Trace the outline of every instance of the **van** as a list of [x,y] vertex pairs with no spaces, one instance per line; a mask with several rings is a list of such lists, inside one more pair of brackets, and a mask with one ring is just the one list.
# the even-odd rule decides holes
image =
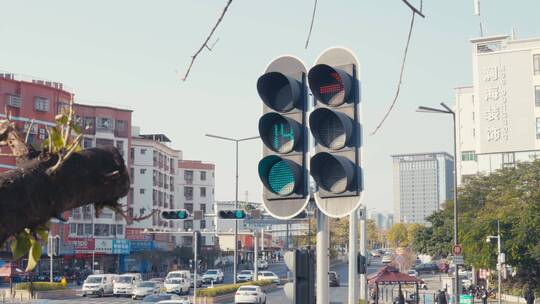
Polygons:
[[120,295],[131,296],[134,288],[142,281],[142,277],[140,273],[126,273],[118,276],[114,283],[113,292],[115,296],[119,297]]
[[166,279],[179,278],[183,278],[189,280],[187,281],[191,280],[191,274],[189,270],[178,270],[176,271],[172,271],[167,274]]
[[84,297],[87,295],[96,295],[100,297],[106,295],[112,295],[114,291],[114,282],[118,276],[114,274],[97,274],[95,275],[89,275],[84,282],[82,288],[82,296]]

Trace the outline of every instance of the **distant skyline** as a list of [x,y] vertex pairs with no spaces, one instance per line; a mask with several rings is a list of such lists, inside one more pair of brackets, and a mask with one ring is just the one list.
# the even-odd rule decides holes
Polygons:
[[[195,63],[186,83],[180,81],[189,64],[190,57],[201,44],[227,1],[167,0],[156,2],[119,0],[83,2],[62,0],[54,1],[7,1],[1,6],[5,13],[0,21],[0,70],[35,76],[63,83],[73,88],[78,101],[133,109],[133,125],[140,126],[142,133],[165,133],[172,141],[172,147],[182,150],[185,159],[198,159],[216,164],[216,200],[234,200],[234,144],[205,137],[205,133],[240,138],[258,135],[257,125],[262,105],[256,91],[255,82],[270,60],[284,54],[296,55],[310,67],[320,52],[332,46],[344,46],[356,53],[361,65],[362,99],[364,126],[365,202],[369,209],[392,212],[392,154],[444,151],[452,153],[451,120],[443,115],[415,113],[418,105],[437,106],[441,101],[453,106],[454,87],[472,84],[471,47],[469,39],[479,36],[479,21],[483,22],[485,35],[509,34],[514,25],[518,39],[540,37],[540,28],[537,17],[540,6],[539,0],[506,1],[500,0],[482,1],[482,17],[474,16],[474,1],[424,1],[423,10],[427,18],[416,18],[400,96],[395,109],[379,132],[373,136],[369,135],[382,117],[395,93],[411,12],[401,1],[324,1],[319,3],[309,49],[304,49],[312,11],[313,0],[284,1],[234,1],[215,35],[219,40],[212,51],[203,51]],[[261,184],[257,175],[257,164],[261,156],[261,141],[240,143],[239,199],[254,201],[261,201]]]

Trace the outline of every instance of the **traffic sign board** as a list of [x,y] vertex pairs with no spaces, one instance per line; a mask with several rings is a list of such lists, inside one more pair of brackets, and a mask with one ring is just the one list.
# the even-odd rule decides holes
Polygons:
[[463,250],[460,244],[457,244],[452,247],[452,255],[454,256],[458,256],[462,254]]
[[463,256],[459,255],[453,257],[453,261],[455,265],[464,265],[464,260]]

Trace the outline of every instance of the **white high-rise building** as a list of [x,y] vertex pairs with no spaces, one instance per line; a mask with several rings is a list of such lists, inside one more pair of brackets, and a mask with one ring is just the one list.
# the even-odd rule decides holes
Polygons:
[[514,166],[517,161],[529,161],[540,156],[540,39],[515,40],[508,36],[492,36],[472,39],[473,86],[456,88],[455,100],[458,159],[458,184],[477,173],[488,174],[500,168]]
[[447,153],[443,152],[436,153],[425,153],[392,155],[394,167],[393,171],[394,177],[394,213],[396,222],[415,223],[426,224],[426,218],[441,208],[441,204],[452,198],[454,189],[453,176],[453,157]]
[[[192,160],[182,160],[178,162],[177,194],[175,201],[176,207],[188,210],[192,215],[194,211],[202,211],[203,214],[215,214],[215,200],[214,196],[215,180],[215,164]],[[183,221],[183,226],[184,230],[193,230],[207,232],[215,232],[215,218],[205,217],[200,220],[187,220]],[[215,235],[207,234],[201,234],[202,245],[210,247],[214,245],[217,239]],[[183,236],[176,242],[182,244],[191,245],[193,237],[189,236]]]

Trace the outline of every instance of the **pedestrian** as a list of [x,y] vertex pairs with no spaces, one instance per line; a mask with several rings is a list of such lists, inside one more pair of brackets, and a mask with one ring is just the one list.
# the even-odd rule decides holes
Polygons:
[[487,304],[488,300],[488,298],[489,294],[487,289],[483,287],[482,286],[481,296],[482,302],[483,304]]
[[398,295],[398,299],[397,303],[400,304],[405,304],[405,298],[402,291],[401,286],[400,284],[399,289]]
[[535,300],[535,297],[534,292],[530,286],[527,289],[527,290],[524,297],[526,301],[527,304],[534,304]]
[[437,299],[438,297],[437,303],[440,304],[447,304],[446,290],[441,290],[439,293]]

